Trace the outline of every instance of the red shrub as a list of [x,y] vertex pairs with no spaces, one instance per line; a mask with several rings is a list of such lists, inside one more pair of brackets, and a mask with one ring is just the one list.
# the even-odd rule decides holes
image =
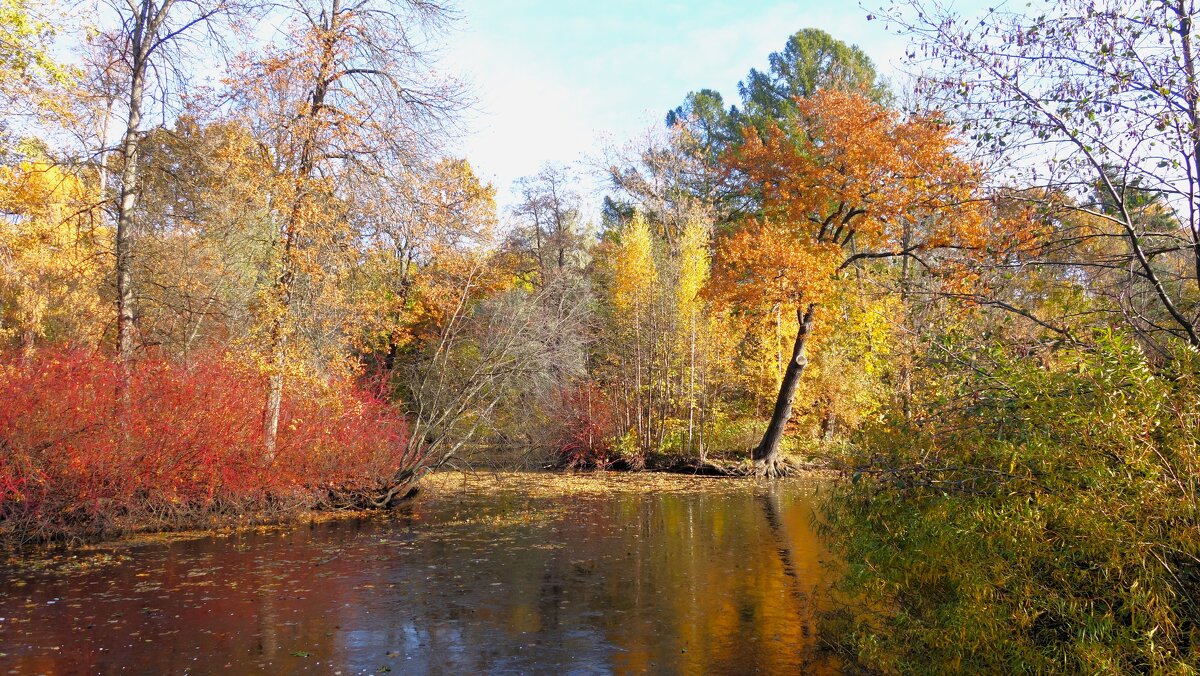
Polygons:
[[72,532],[178,524],[199,515],[264,508],[316,506],[340,491],[366,491],[387,484],[398,471],[418,465],[420,458],[409,449],[403,414],[379,396],[359,388],[285,392],[275,456],[269,461],[263,454],[262,410],[265,397],[262,376],[218,358],[204,358],[185,368],[154,358],[135,364],[125,406],[122,401],[119,366],[95,352],[42,352],[27,358],[12,355],[0,357],[0,530],[22,536],[43,537]]
[[586,381],[565,389],[562,393],[561,423],[553,447],[558,457],[560,466],[571,468],[583,467],[604,468],[612,462],[612,437],[615,426],[613,408],[608,398],[594,382]]

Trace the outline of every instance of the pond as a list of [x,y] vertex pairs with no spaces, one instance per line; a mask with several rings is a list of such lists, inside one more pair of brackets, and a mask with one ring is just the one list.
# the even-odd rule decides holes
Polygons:
[[139,673],[579,673],[760,673],[833,672],[837,667],[818,647],[814,623],[832,568],[813,530],[814,510],[822,496],[823,480],[811,477],[774,482],[653,475],[482,474],[439,474],[415,501],[395,513],[188,538],[147,538],[97,548],[32,567],[27,559],[0,568],[0,673],[62,673],[128,671]]

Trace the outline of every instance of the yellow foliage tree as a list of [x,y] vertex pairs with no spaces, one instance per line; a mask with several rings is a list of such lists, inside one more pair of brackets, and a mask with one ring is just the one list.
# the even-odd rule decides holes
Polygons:
[[654,422],[652,418],[653,398],[652,390],[648,386],[650,377],[649,368],[654,350],[652,342],[655,304],[658,293],[659,276],[654,257],[652,236],[649,225],[641,212],[635,212],[632,218],[621,228],[612,260],[611,300],[616,343],[613,352],[621,379],[626,428],[635,432],[642,451],[646,449]]
[[[710,242],[709,225],[696,217],[687,220],[680,238],[676,289],[677,329],[677,354],[686,355],[684,361],[686,365],[681,374],[683,400],[687,410],[687,432],[686,443],[689,450],[696,446],[696,417],[698,401],[698,364],[704,361],[707,343],[705,336],[710,328],[705,320],[705,304],[701,293],[708,281],[711,270]],[[698,453],[703,457],[704,449],[701,441]]]
[[259,314],[264,336],[268,390],[263,419],[266,458],[273,458],[284,385],[290,364],[297,363],[294,307],[301,295],[334,299],[347,263],[358,261],[343,254],[355,252],[351,189],[371,185],[375,190],[386,189],[386,179],[423,160],[420,151],[429,151],[459,103],[456,85],[440,83],[432,74],[423,47],[414,37],[420,29],[435,31],[447,13],[444,8],[414,0],[344,3],[339,0],[295,1],[279,3],[280,11],[288,15],[279,44],[242,63],[235,76],[242,111],[271,156],[272,190],[276,205],[273,278],[269,289],[262,295]]
[[26,0],[0,0],[0,103],[5,111],[34,112],[27,109],[30,105],[56,115],[64,115],[67,108],[65,101],[51,92],[72,80],[73,71],[52,59],[48,46],[54,34],[54,28],[47,16],[40,16],[33,9],[46,9]]
[[985,209],[976,192],[978,169],[955,155],[956,139],[936,115],[901,116],[859,93],[823,90],[795,104],[804,137],[796,138],[770,126],[763,135],[747,131],[744,144],[727,162],[744,175],[762,202],[762,216],[745,220],[720,244],[718,292],[747,307],[795,307],[798,329],[768,427],[753,456],[761,471],[769,475],[779,471],[779,447],[792,411],[798,383],[808,363],[805,349],[816,325],[817,308],[832,303],[846,288],[850,271],[872,261],[919,256],[940,248],[983,249],[1006,234],[985,229]]
[[99,291],[104,271],[99,243],[103,235],[96,223],[96,214],[89,200],[93,193],[83,178],[44,160],[22,162],[16,166],[0,168],[0,208],[7,217],[0,221],[0,341],[28,349],[47,341],[92,345],[98,342],[103,323],[99,321],[102,305]]
[[654,296],[658,275],[653,255],[651,231],[645,218],[639,210],[621,231],[619,243],[615,253],[615,268],[618,273],[613,284],[613,306],[633,322],[635,332],[640,321],[644,320]]

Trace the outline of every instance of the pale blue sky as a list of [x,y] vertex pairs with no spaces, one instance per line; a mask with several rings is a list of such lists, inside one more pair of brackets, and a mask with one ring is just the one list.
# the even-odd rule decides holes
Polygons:
[[708,87],[721,91],[730,100],[736,100],[736,85],[751,67],[765,68],[768,54],[781,49],[790,35],[801,28],[816,27],[863,48],[886,76],[894,73],[894,64],[903,52],[905,41],[887,32],[880,21],[866,21],[867,12],[856,3],[837,0],[707,0],[694,2],[641,0],[457,0],[463,20],[446,39],[443,64],[469,81],[478,101],[477,109],[466,118],[468,132],[457,150],[470,159],[482,177],[495,183],[502,207],[512,202],[508,194],[514,179],[535,172],[546,160],[567,163],[598,153],[605,143],[624,143],[663,118],[667,110],[679,104],[688,91]]
[[[681,103],[687,92],[708,87],[722,92],[728,102],[737,102],[737,84],[751,67],[766,68],[768,54],[781,49],[792,32],[812,26],[865,50],[885,77],[896,78],[907,41],[889,31],[881,21],[867,21],[868,11],[855,0],[451,0],[461,18],[440,41],[440,68],[467,82],[478,104],[463,117],[465,132],[449,152],[469,159],[481,177],[496,186],[501,210],[513,203],[512,184],[517,178],[535,173],[545,162],[570,163],[599,156],[604,148],[624,145],[653,126],[661,127],[665,112]],[[67,0],[56,23],[85,23],[98,12],[96,0]],[[945,4],[979,9],[990,0],[942,0]],[[885,0],[863,0],[872,8]]]

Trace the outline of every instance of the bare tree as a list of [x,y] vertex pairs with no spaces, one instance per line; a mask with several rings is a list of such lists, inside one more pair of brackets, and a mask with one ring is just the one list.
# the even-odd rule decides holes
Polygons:
[[608,208],[619,208],[623,202],[629,215],[633,207],[638,208],[670,246],[676,246],[688,221],[694,219],[723,222],[737,210],[738,198],[725,176],[726,172],[714,161],[716,151],[698,140],[699,131],[690,126],[691,120],[681,110],[666,129],[653,128],[631,145],[618,149],[609,149],[601,167],[616,193],[616,199],[609,198]]
[[451,461],[489,427],[497,410],[516,390],[525,391],[552,389],[566,380],[585,375],[588,298],[586,281],[561,275],[535,291],[517,289],[485,301],[473,301],[473,280],[464,285],[456,307],[436,339],[417,359],[403,368],[404,396],[413,426],[411,442],[423,452],[426,467],[435,467]]
[[538,281],[542,284],[572,266],[579,267],[578,254],[583,249],[585,234],[580,211],[580,198],[574,187],[575,177],[569,169],[562,165],[547,164],[537,174],[519,179],[517,183],[523,199],[511,211],[519,224],[512,241],[514,246],[528,254],[537,267]]
[[[1052,222],[1039,253],[1010,262],[1015,269],[1056,268],[1067,282],[1086,280],[1091,293],[1106,293],[1145,343],[1161,348],[1161,338],[1170,336],[1200,347],[1200,82],[1197,75],[1195,22],[1200,11],[1193,0],[1069,1],[1048,5],[1042,13],[1023,13],[999,7],[969,20],[933,2],[914,0],[887,8],[886,18],[922,43],[915,64],[923,69],[921,85],[927,100],[951,112],[980,147],[993,153],[995,182],[1012,200],[1035,204]],[[1014,183],[1023,186],[1019,191],[1005,189]]]

